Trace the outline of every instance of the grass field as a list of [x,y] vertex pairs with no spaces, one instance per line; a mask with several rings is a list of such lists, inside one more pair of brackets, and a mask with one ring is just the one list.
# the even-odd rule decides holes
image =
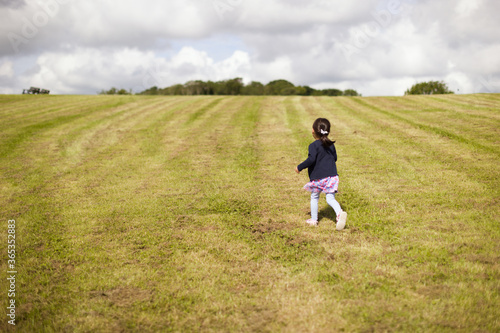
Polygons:
[[[268,332],[500,332],[500,94],[353,98],[270,97],[29,96],[0,96],[0,180],[2,275],[0,286],[3,311],[0,330],[13,329],[7,322],[7,220],[16,220],[16,330],[20,332],[234,332],[245,331]],[[309,216],[309,194],[301,189],[308,180],[306,171],[297,176],[295,166],[307,157],[307,148],[312,139],[310,129],[317,116],[330,119],[339,157],[340,193],[337,198],[349,215],[346,230],[336,232],[332,211],[321,196],[319,227],[309,227],[304,223]]]

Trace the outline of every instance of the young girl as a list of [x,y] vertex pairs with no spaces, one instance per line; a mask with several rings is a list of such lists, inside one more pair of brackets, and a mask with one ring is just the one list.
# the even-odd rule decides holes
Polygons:
[[311,219],[305,221],[310,225],[316,226],[318,223],[318,203],[321,191],[326,194],[326,201],[334,210],[337,216],[336,221],[336,230],[342,230],[345,226],[347,217],[347,213],[342,210],[340,204],[335,200],[335,195],[338,191],[338,187],[339,179],[336,166],[337,156],[334,144],[328,137],[330,130],[330,122],[324,118],[318,118],[314,123],[312,129],[313,136],[316,140],[308,146],[309,151],[308,158],[296,167],[296,172],[299,173],[307,167],[310,180],[303,188],[311,193]]

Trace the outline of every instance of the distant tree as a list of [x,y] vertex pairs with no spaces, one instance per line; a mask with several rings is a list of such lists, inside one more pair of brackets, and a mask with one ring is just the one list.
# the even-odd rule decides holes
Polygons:
[[131,91],[128,91],[122,88],[123,89],[118,90],[116,94],[119,95],[130,95],[132,94]]
[[444,94],[453,94],[453,92],[449,90],[446,84],[442,81],[430,81],[418,83],[414,85],[410,88],[406,90],[405,95],[421,95]]
[[[281,89],[281,90],[279,94],[280,95],[284,96],[297,95],[297,87],[288,87]],[[299,90],[300,92],[300,89]]]
[[104,89],[99,92],[100,95],[112,95],[116,94],[117,89],[114,87],[112,87],[112,88],[106,91],[105,89],[104,91]]
[[191,81],[187,82],[184,86],[184,91],[186,95],[208,95],[209,90],[209,86],[206,82],[199,80],[195,80],[197,81]]
[[[265,85],[257,81],[253,81],[247,85],[243,85],[242,78],[236,78],[216,82],[196,80],[187,82],[184,84],[176,84],[172,86],[164,88],[152,87],[137,94],[148,95],[282,95],[286,96],[290,95],[311,96],[362,96],[354,90],[350,89],[343,92],[338,89],[331,89],[317,90],[307,86],[296,86],[292,83],[282,79],[272,81]],[[115,87],[108,91],[102,91],[101,94],[113,94],[124,93],[123,89],[118,91]]]
[[235,78],[229,80],[223,81],[225,84],[226,89],[226,94],[229,95],[240,95],[242,90],[244,86],[243,83],[242,78]]
[[245,95],[264,95],[264,90],[265,88],[263,84],[259,82],[253,81],[252,82],[242,88],[242,94]]
[[295,87],[291,82],[281,79],[279,80],[275,80],[268,83],[265,87],[265,95],[289,95],[290,89],[294,89]]
[[358,92],[352,89],[348,89],[343,92],[343,96],[361,96]]
[[321,90],[321,95],[328,96],[342,96],[344,94],[341,90],[337,89],[325,89]]
[[184,86],[180,84],[177,84],[161,90],[161,94],[164,95],[183,95],[185,94],[184,90]]
[[292,91],[290,95],[295,95],[306,96],[307,94],[307,90],[302,86],[296,86],[296,87],[292,89],[293,88],[287,88],[289,89],[293,90]]
[[298,86],[296,87],[295,88],[295,95],[306,96],[312,96],[315,91],[316,90],[308,86]]
[[211,81],[207,81],[206,86],[206,95],[214,95],[215,93],[215,82]]
[[137,94],[141,95],[157,95],[159,94],[159,90],[157,86],[154,86],[146,90]]
[[224,81],[218,81],[216,82],[211,82],[211,87],[214,95],[226,95],[226,86]]
[[132,93],[132,91],[130,90],[128,91],[122,88],[123,89],[118,90],[117,88],[113,87],[112,88],[106,91],[104,90],[100,90],[102,91],[98,93],[101,95],[131,95]]

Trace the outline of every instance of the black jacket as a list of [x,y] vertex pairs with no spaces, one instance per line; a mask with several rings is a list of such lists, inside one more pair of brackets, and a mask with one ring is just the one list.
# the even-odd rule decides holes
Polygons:
[[333,177],[338,175],[336,166],[337,156],[336,150],[334,144],[326,149],[323,145],[319,139],[310,144],[308,149],[309,151],[308,158],[303,162],[297,166],[298,170],[301,171],[306,168],[308,168],[309,177],[311,181],[313,180],[317,180],[329,177]]

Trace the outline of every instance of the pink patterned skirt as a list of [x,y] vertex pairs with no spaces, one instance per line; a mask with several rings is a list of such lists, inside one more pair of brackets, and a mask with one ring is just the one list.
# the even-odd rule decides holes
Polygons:
[[339,179],[338,174],[337,176],[324,178],[319,180],[313,180],[307,183],[303,188],[308,191],[311,192],[317,193],[321,192],[328,193],[337,193],[338,191],[338,187]]

